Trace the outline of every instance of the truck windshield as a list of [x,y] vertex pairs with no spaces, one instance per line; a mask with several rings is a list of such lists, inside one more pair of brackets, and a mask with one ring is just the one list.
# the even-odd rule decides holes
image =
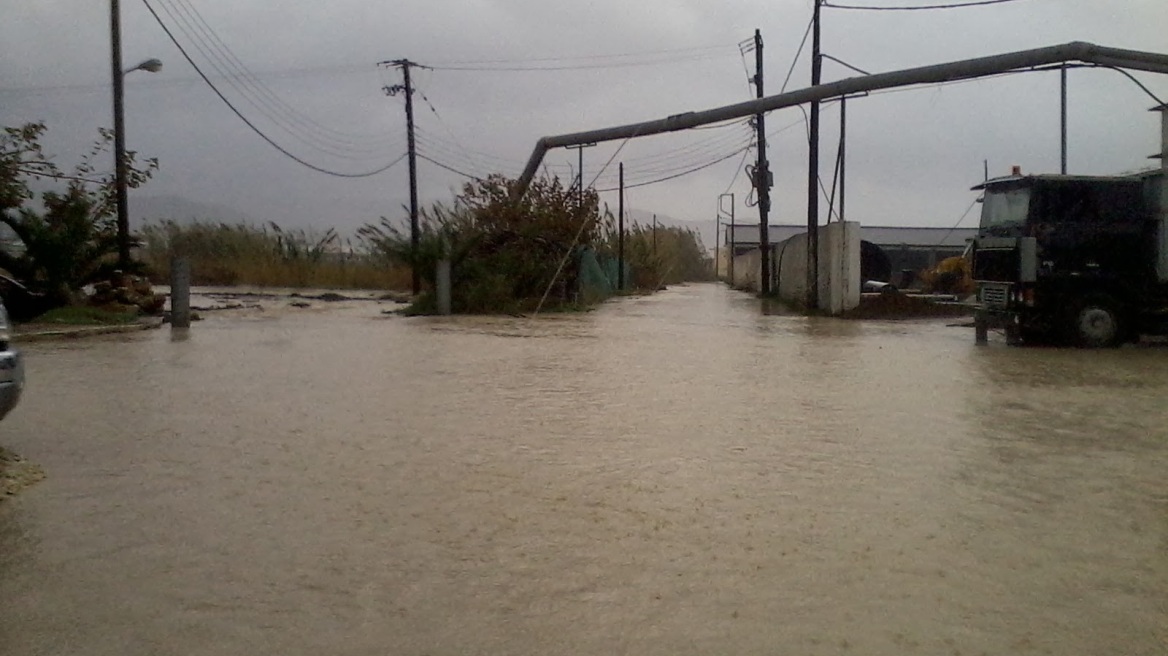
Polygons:
[[1010,189],[993,191],[987,190],[984,199],[980,226],[984,229],[988,228],[1012,226],[1018,226],[1024,224],[1028,215],[1030,199],[1030,189]]

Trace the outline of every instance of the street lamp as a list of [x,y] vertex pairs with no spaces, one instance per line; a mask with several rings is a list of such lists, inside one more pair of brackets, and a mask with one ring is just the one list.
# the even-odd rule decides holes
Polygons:
[[125,75],[136,70],[156,72],[162,68],[162,62],[157,59],[149,59],[128,70],[122,70],[120,23],[120,0],[110,0],[111,16],[111,65],[113,89],[115,178],[115,192],[117,216],[118,266],[123,272],[128,271],[130,264],[130,243],[128,209],[127,180],[125,157],[123,90]]
[[143,70],[149,72],[157,72],[161,70],[162,66],[162,61],[156,58],[152,58],[142,62],[136,66],[126,70],[123,74],[124,75],[137,70]]

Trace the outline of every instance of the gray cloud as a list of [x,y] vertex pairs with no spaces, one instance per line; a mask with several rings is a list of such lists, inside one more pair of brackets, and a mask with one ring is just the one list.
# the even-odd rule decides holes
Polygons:
[[[539,136],[646,119],[738,101],[750,94],[735,44],[760,27],[766,41],[767,91],[777,92],[811,13],[809,0],[698,2],[596,0],[586,3],[486,0],[462,2],[336,0],[328,3],[188,0],[239,58],[299,116],[289,132],[242,99],[221,76],[214,79],[243,111],[283,146],[316,164],[345,171],[369,170],[404,152],[402,98],[388,98],[380,87],[397,82],[397,72],[377,69],[377,61],[407,57],[440,70],[418,71],[417,117],[426,153],[447,165],[479,174],[498,169],[515,175]],[[858,99],[849,104],[849,216],[873,224],[950,225],[968,205],[984,159],[999,174],[1015,163],[1034,171],[1058,170],[1058,74],[1041,73]],[[404,163],[376,178],[346,181],[314,173],[285,158],[249,131],[202,83],[137,0],[123,0],[126,64],[156,56],[166,61],[161,74],[134,73],[127,78],[127,136],[130,147],[161,159],[161,173],[139,195],[177,195],[234,207],[252,216],[293,225],[335,226],[347,230],[381,215],[399,216],[407,195]],[[864,69],[880,71],[1077,40],[1162,52],[1168,7],[1160,0],[1101,3],[1084,0],[1022,0],[989,8],[909,13],[825,10],[824,50]],[[0,117],[6,125],[42,119],[50,124],[50,148],[69,164],[110,121],[107,3],[8,0],[0,30]],[[1071,74],[1071,167],[1078,172],[1113,173],[1147,166],[1158,135],[1150,99],[1117,73],[1077,70]],[[685,219],[712,220],[716,196],[729,186],[740,160],[736,157],[687,177],[629,191],[629,205]],[[775,222],[802,222],[806,199],[806,137],[798,110],[783,110],[767,118],[770,129],[794,125],[772,139],[770,155],[776,167]],[[629,161],[629,179],[652,179],[655,171],[731,151],[737,127],[631,141],[614,161]],[[722,45],[721,49],[683,55],[672,65],[550,72],[474,72],[441,70],[442,62],[582,57]],[[463,178],[422,161],[419,184],[425,202],[447,200]],[[824,112],[823,179],[830,186],[839,113]],[[584,151],[589,180],[620,144],[604,144]],[[567,176],[577,165],[574,151],[549,154],[550,170]],[[792,77],[792,88],[808,84],[806,56]],[[1140,75],[1158,93],[1168,98],[1168,80]],[[853,75],[829,61],[824,67],[827,80]],[[750,191],[742,174],[731,187],[741,201]],[[178,7],[178,0],[151,0],[171,25],[163,6]],[[338,144],[333,131],[360,136]],[[758,216],[740,203],[739,218]]]

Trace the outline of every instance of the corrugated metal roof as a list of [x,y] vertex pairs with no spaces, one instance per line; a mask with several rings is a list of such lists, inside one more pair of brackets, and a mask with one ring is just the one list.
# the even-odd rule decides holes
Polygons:
[[[861,225],[860,230],[861,239],[883,247],[942,248],[964,248],[968,240],[976,236],[978,228],[911,227],[873,226]],[[734,242],[740,246],[753,246],[759,243],[758,224],[734,224]],[[773,245],[792,237],[806,232],[806,225],[769,225],[768,232],[768,239]],[[723,244],[730,244],[730,226],[723,226]]]

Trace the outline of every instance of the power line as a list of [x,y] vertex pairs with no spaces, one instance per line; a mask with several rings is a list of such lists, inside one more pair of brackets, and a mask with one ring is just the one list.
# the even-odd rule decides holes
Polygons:
[[[727,160],[737,155],[742,151],[736,151],[726,156],[689,169],[685,171],[650,181],[633,184],[626,184],[624,189],[636,188],[659,183],[679,178],[710,167]],[[618,188],[608,188],[604,189],[599,189],[600,192],[608,192],[616,190]],[[751,146],[749,146],[743,150],[749,150]]]
[[735,173],[723,194],[722,195],[728,194],[733,187],[744,168],[747,159],[754,144],[752,143],[750,147],[745,148],[743,151],[743,158],[735,170]]
[[160,4],[166,12],[199,52],[233,89],[257,111],[275,125],[291,136],[314,149],[338,158],[359,160],[368,159],[351,155],[347,149],[319,136],[314,132],[302,133],[296,125],[294,120],[289,120],[284,112],[260,96],[259,100],[252,97],[245,77],[232,70],[234,66],[222,52],[197,32],[198,28],[188,16],[180,11],[170,0],[160,0]]
[[[350,74],[361,73],[366,74],[372,72],[368,66],[346,65],[276,69],[254,73],[257,79],[268,78],[282,78],[309,77],[330,74]],[[0,87],[0,94],[32,94],[62,92],[103,92],[109,90],[109,83],[67,83],[59,84],[13,87]],[[163,80],[154,79],[143,85],[152,88],[197,85],[203,85],[203,80],[196,76],[170,76]],[[227,76],[217,74],[208,76],[214,79],[222,78]]]
[[710,53],[708,52],[727,50],[730,46],[723,45],[670,49],[611,54],[586,55],[571,57],[557,57],[513,59],[479,60],[462,60],[439,62],[435,67],[452,66],[469,66],[515,64],[529,64],[567,62],[592,61],[610,59],[627,59],[639,57],[653,57],[668,56],[685,53],[695,54],[701,52]]
[[809,22],[802,38],[800,45],[788,71],[780,90],[780,94],[784,93],[791,78],[794,70],[802,53],[812,29],[815,21],[813,16]]
[[1128,71],[1119,67],[1098,65],[1092,65],[1087,68],[1100,68],[1112,70],[1121,73],[1141,89],[1159,105],[1165,105],[1165,101],[1162,100],[1144,84]]
[[186,14],[195,20],[188,23],[208,39],[212,47],[220,53],[221,59],[228,67],[239,71],[238,77],[241,82],[249,83],[249,87],[254,90],[258,97],[269,100],[269,106],[280,112],[290,120],[310,129],[318,131],[330,139],[349,147],[356,145],[366,146],[371,139],[380,139],[383,135],[373,135],[353,134],[330,128],[302,113],[279,97],[250,70],[227,44],[223,41],[190,0],[162,0],[176,4],[181,8],[185,8]]
[[510,171],[522,168],[520,164],[497,156],[475,153],[478,157],[472,156],[471,152],[457,146],[450,144],[439,138],[416,128],[416,141],[428,150],[433,150],[435,155],[440,155],[448,159],[457,159],[475,169],[492,168]]
[[470,174],[436,160],[421,153],[418,153],[418,158],[423,159],[430,163],[443,169],[467,178],[478,181],[485,178],[476,175]]
[[289,158],[308,168],[327,175],[345,178],[358,178],[369,177],[382,173],[406,158],[404,154],[385,165],[370,171],[359,173],[350,173],[340,172],[324,168],[311,163],[297,156],[280,145],[261,130],[236,107],[204,73],[157,13],[148,0],[141,0],[156,21],[183,56],[218,97],[227,105],[230,110],[254,132],[270,145]]
[[871,73],[865,70],[861,69],[846,62],[841,59],[825,53],[821,53],[820,58],[831,60],[855,72],[857,72],[863,75],[871,75]]
[[673,173],[708,161],[712,158],[720,160],[728,155],[733,156],[754,145],[754,140],[752,136],[745,136],[736,142],[717,149],[708,149],[680,159],[671,159],[654,166],[637,165],[633,169],[634,175]]
[[975,198],[954,225],[949,228],[949,229],[937,244],[939,246],[943,244],[957,227],[963,222],[977,204],[980,199]]
[[909,6],[882,6],[838,4],[827,2],[822,2],[821,7],[850,10],[895,11],[933,10],[942,9],[952,9],[1011,3],[1019,0],[975,0],[968,2],[942,4]]
[[651,60],[585,64],[561,64],[539,63],[500,65],[486,64],[460,65],[432,65],[433,70],[442,71],[483,72],[544,72],[613,69],[666,65],[715,59],[723,56],[714,57],[709,55],[693,55],[684,57],[673,57]]
[[267,119],[301,142],[317,150],[342,159],[368,161],[371,155],[384,152],[389,142],[370,135],[349,135],[326,127],[296,110],[274,93],[247,68],[206,22],[188,0],[160,0],[161,5],[217,72],[223,75],[227,83]]

